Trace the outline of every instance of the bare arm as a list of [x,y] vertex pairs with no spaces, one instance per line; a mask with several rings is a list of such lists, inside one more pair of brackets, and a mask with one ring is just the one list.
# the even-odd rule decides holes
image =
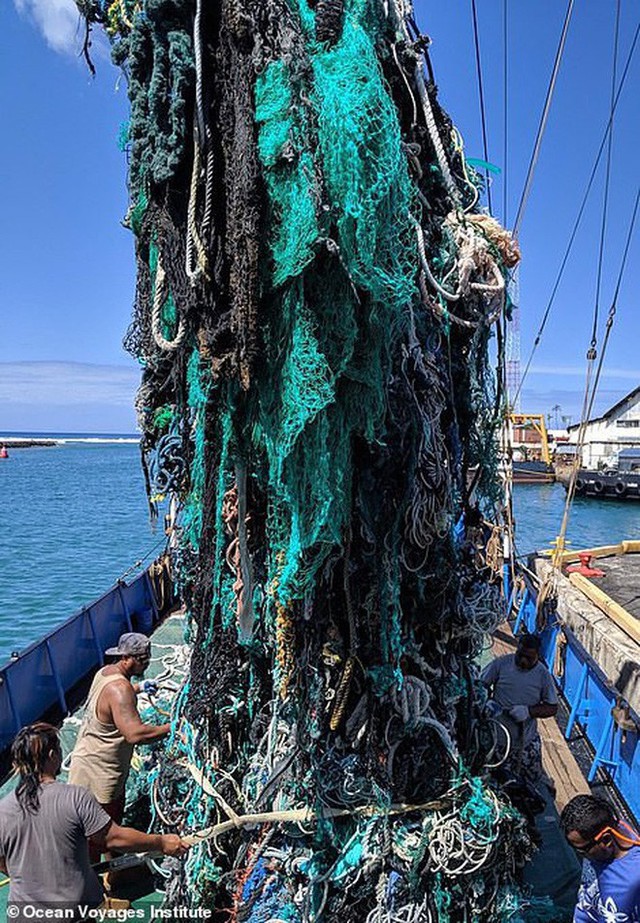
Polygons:
[[529,706],[529,713],[532,718],[547,718],[555,716],[558,710],[558,704],[538,703],[540,704]]
[[178,857],[184,855],[189,848],[177,834],[148,834],[135,829],[121,826],[111,821],[108,825],[90,838],[91,842],[102,851],[115,849],[126,852],[155,852]]
[[110,708],[112,720],[127,742],[135,744],[151,742],[167,735],[171,727],[170,723],[159,725],[149,725],[142,722],[137,709],[135,692],[130,684],[120,683],[115,683],[105,691],[110,693],[107,704]]
[[8,874],[8,870],[6,865],[6,861],[5,857],[1,857],[0,860],[0,872],[4,874]]

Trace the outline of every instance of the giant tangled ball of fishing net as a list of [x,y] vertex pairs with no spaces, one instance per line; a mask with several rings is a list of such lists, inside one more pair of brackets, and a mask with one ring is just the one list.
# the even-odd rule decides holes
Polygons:
[[476,659],[502,611],[496,567],[480,525],[474,538],[454,526],[471,506],[470,483],[490,514],[495,496],[495,436],[500,400],[489,364],[488,343],[507,306],[506,279],[519,254],[508,234],[478,209],[479,183],[438,97],[411,7],[405,0],[222,0],[95,0],[81,5],[89,26],[103,24],[128,78],[131,114],[128,136],[130,208],[126,219],[135,236],[138,274],[133,323],[126,342],[144,366],[137,405],[150,500],[173,499],[175,561],[193,649],[190,674],[174,708],[174,731],[155,783],[156,807],[184,832],[198,831],[182,877],[171,885],[168,903],[193,902],[225,911],[235,920],[447,921],[509,919],[521,902],[517,870],[530,850],[522,819],[482,768],[499,745],[483,714]]

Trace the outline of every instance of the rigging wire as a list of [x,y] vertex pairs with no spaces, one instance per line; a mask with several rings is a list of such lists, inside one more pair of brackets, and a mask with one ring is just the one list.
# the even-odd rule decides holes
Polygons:
[[633,211],[629,230],[623,254],[623,258],[607,320],[601,353],[595,379],[590,403],[588,411],[588,417],[590,418],[594,401],[598,386],[603,365],[604,358],[614,321],[617,309],[617,303],[621,286],[623,275],[632,238],[634,228],[640,203],[640,185],[637,192]]
[[[614,36],[613,61],[611,79],[611,106],[609,139],[607,155],[607,168],[605,178],[604,197],[602,205],[602,222],[600,230],[600,247],[591,339],[587,353],[587,373],[584,398],[576,448],[576,455],[571,470],[560,530],[557,542],[554,562],[558,568],[564,547],[571,508],[575,494],[579,467],[588,424],[600,379],[605,349],[604,345],[593,385],[590,384],[597,352],[598,322],[598,313],[606,226],[609,201],[609,190],[611,175],[611,160],[613,129],[613,120],[616,98],[615,92],[618,57],[618,44],[620,32],[620,0],[617,0]],[[637,213],[637,200],[632,215],[620,269],[607,324],[606,344],[608,343],[619,293]]]
[[606,324],[606,329],[599,361],[592,388],[590,382],[595,356],[590,349],[588,356],[587,378],[580,426],[578,436],[576,454],[570,477],[560,533],[556,546],[556,551],[554,557],[554,564],[557,568],[560,562],[565,540],[570,508],[574,497],[579,467],[580,454],[584,441],[586,426],[591,414],[597,391],[608,344],[617,309],[617,305],[640,204],[640,185],[637,192],[631,219],[627,235],[622,259]]
[[[476,0],[471,0],[475,50],[476,66],[478,84],[481,119],[483,143],[483,153],[486,164],[489,162],[488,141],[482,72]],[[485,171],[487,190],[487,195],[489,207],[489,212],[493,214],[492,198],[491,193],[491,184],[488,167]]]
[[637,45],[640,34],[640,22],[639,22],[631,45],[609,119],[606,126],[587,185],[557,276],[539,328],[527,361],[514,401],[518,398],[528,374],[535,352],[539,345],[543,334],[573,246],[586,206],[597,171],[613,122],[613,118],[623,90]]
[[533,177],[539,156],[543,137],[546,126],[557,79],[565,45],[575,0],[569,0],[562,31],[549,84],[536,138],[529,165],[527,175],[516,215],[512,232],[514,237],[517,238],[532,185]]
[[[613,141],[613,119],[608,138],[602,219],[600,236],[593,324],[590,347],[595,350],[597,343],[597,334],[599,311],[599,306],[601,287],[608,208]],[[610,110],[612,114],[615,99],[619,38],[619,30],[621,1],[617,0],[611,88]]]
[[507,165],[508,163],[508,13],[507,0],[503,0],[503,211],[502,222],[504,227],[507,228],[508,177]]

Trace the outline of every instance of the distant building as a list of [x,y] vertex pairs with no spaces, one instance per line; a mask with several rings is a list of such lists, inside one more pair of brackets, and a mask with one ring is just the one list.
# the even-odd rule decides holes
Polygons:
[[[582,468],[595,469],[609,465],[617,460],[618,453],[623,449],[640,448],[640,385],[614,405],[600,417],[587,421],[582,454]],[[571,442],[576,443],[580,424],[572,424],[568,429]]]

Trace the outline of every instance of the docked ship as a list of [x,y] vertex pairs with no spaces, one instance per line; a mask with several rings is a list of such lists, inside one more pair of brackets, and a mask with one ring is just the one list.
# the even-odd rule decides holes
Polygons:
[[509,438],[512,449],[511,466],[513,483],[520,484],[554,483],[555,472],[551,457],[550,440],[543,414],[511,413],[509,419]]
[[[637,434],[640,429],[640,387],[637,387],[606,411],[602,416],[591,419],[582,425],[576,424],[568,428],[569,438],[580,439],[581,444],[579,448],[580,464],[575,483],[576,496],[600,499],[635,500],[640,499],[640,438]],[[573,464],[561,470],[556,466],[557,479],[567,488],[571,480]]]
[[[575,484],[575,492],[577,496],[592,497],[599,499],[630,500],[640,500],[640,448],[623,449],[619,454],[615,464],[600,470],[579,469]],[[568,477],[559,478],[566,488],[569,482]]]

